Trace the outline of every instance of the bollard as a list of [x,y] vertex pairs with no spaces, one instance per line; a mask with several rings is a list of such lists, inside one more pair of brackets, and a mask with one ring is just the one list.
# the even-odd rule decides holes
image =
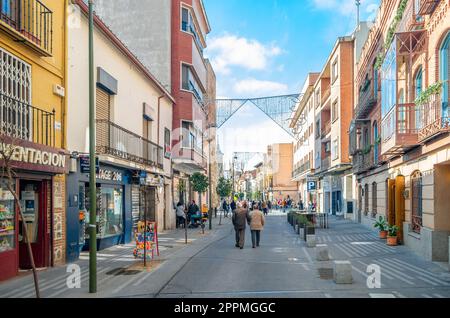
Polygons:
[[312,248],[316,246],[316,239],[315,235],[307,235],[306,244],[307,242],[307,247]]
[[352,272],[352,266],[350,261],[334,261],[334,280],[336,284],[351,284],[353,283]]
[[327,261],[330,259],[329,254],[328,246],[325,244],[320,244],[316,246],[316,260],[319,261]]

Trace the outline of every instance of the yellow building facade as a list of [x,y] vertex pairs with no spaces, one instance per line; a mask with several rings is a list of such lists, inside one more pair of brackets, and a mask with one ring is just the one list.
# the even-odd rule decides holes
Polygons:
[[10,192],[7,191],[4,180],[0,186],[0,218],[5,221],[1,223],[4,228],[0,237],[0,281],[16,275],[19,269],[30,269],[30,263],[23,237],[22,222],[26,223],[27,232],[32,245],[33,254],[36,267],[46,267],[65,263],[65,176],[68,164],[65,148],[66,80],[67,51],[66,46],[67,22],[70,14],[67,1],[41,0],[2,0],[0,6],[0,149],[12,149],[12,166],[16,173],[14,181],[16,190],[22,202],[24,219],[19,218],[17,208]]

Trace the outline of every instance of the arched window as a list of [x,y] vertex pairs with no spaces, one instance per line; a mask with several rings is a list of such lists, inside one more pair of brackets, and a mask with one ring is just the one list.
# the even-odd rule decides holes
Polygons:
[[420,66],[416,72],[415,79],[414,77],[415,83],[414,82],[415,91],[415,98],[419,97],[422,92],[423,88],[423,73],[422,66]]
[[450,93],[450,87],[449,83],[450,77],[450,31],[444,40],[440,49],[440,68],[439,66],[440,74],[440,79],[443,83],[442,97],[442,113],[443,125],[449,125],[450,123],[449,117],[450,117],[449,105]]
[[412,231],[420,234],[421,229],[422,225],[422,205],[423,197],[422,199],[423,183],[421,171],[417,171],[411,175],[411,202],[412,206],[411,210],[412,214]]
[[378,125],[376,120],[373,124],[373,129],[374,147],[374,156],[373,161],[376,166],[378,163],[379,149],[379,145],[378,141],[379,138]]
[[367,184],[365,185],[364,194],[364,213],[367,217],[369,210],[369,185]]
[[[423,71],[422,66],[420,66],[417,71],[415,77],[414,88],[415,86],[415,98],[418,98],[421,94],[423,90]],[[415,113],[416,111],[415,122],[415,128],[419,129],[423,128],[422,125],[423,122],[421,117],[421,109],[417,106]]]
[[375,218],[377,214],[377,183],[375,182],[373,182],[372,187],[372,217]]

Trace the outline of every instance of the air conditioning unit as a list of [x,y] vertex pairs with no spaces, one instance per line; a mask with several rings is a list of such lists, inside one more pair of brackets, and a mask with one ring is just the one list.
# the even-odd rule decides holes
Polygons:
[[60,85],[56,84],[54,84],[53,87],[53,92],[54,94],[59,96],[61,97],[65,97],[65,88]]

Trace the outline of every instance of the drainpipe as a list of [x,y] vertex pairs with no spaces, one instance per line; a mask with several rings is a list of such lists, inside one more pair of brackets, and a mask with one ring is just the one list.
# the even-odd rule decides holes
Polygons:
[[161,98],[162,100],[165,96],[166,95],[161,95],[163,96],[158,97],[158,110],[157,114],[158,118],[157,125],[157,141],[158,147],[160,144],[160,114]]

